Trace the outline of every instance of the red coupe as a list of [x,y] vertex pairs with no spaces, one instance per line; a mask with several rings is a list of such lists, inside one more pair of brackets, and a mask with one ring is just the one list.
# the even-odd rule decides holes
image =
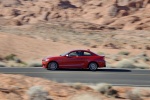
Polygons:
[[60,68],[61,70],[61,68],[74,69],[87,69],[87,68],[92,71],[98,70],[96,69],[99,67],[106,67],[105,58],[104,56],[101,56],[94,53],[89,50],[75,50],[68,52],[59,56],[51,57],[49,57],[42,59],[42,66],[47,69],[50,70],[55,70]]

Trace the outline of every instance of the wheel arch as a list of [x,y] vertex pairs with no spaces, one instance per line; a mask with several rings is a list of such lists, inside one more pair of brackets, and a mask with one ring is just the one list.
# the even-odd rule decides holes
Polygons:
[[99,66],[98,62],[94,61],[90,61],[87,66],[87,68],[90,64],[91,63],[96,63],[98,67],[99,67]]
[[59,69],[59,65],[58,62],[54,60],[50,61],[49,61],[47,65],[47,69],[48,67],[48,65],[52,62],[53,62],[57,63]]

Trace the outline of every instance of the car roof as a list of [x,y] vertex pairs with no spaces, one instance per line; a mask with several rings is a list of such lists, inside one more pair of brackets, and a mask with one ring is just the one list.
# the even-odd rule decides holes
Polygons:
[[77,49],[78,50],[73,50],[69,52],[78,51],[83,51],[92,52],[88,49],[89,50]]

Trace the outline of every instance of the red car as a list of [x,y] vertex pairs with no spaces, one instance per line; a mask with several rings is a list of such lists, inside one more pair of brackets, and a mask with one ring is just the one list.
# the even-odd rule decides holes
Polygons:
[[106,67],[105,58],[104,56],[101,56],[94,53],[89,50],[74,50],[69,52],[68,52],[59,56],[51,57],[49,57],[42,59],[42,66],[47,69],[50,70],[55,70],[60,68],[75,69],[87,69],[87,68],[91,70],[92,71],[98,70],[96,69],[99,67]]

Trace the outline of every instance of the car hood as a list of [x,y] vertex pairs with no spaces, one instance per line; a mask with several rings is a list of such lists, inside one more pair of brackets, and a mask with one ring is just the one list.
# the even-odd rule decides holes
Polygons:
[[47,59],[60,57],[61,56],[48,56],[42,59]]

